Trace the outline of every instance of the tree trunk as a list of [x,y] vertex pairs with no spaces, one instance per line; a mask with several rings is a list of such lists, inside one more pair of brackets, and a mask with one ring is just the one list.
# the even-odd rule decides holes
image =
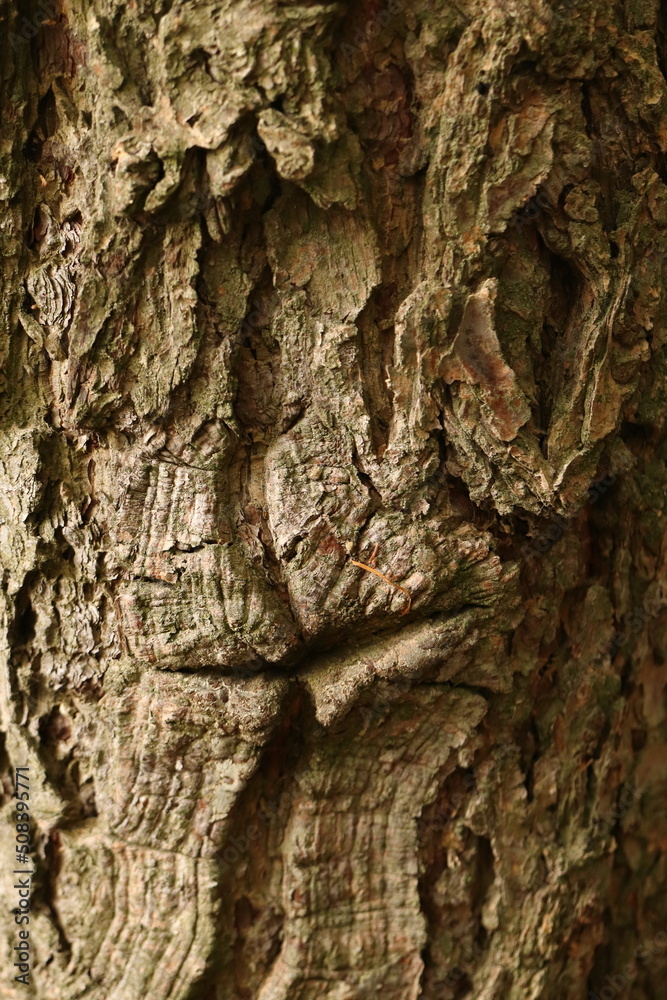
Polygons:
[[667,48],[657,0],[515,0],[505,3],[362,0],[359,4],[234,0],[216,3],[35,0],[29,8],[5,4],[1,44],[0,271],[3,342],[0,472],[3,635],[2,997],[42,1000],[579,1000],[661,1000],[667,979],[667,670],[667,337],[664,287],[667,256]]

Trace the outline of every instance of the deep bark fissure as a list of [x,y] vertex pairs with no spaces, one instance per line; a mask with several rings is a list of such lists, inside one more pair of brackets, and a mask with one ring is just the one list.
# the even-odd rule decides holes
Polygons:
[[34,869],[30,988],[12,982],[13,923],[1,929],[9,993],[41,1000],[320,1000],[327,998],[583,1000],[622,974],[636,998],[657,996],[667,973],[664,928],[667,597],[665,554],[667,162],[664,5],[579,0],[552,8],[523,0],[513,7],[364,1],[353,9],[313,4],[152,5],[50,1],[8,11],[0,41],[0,186],[1,212],[0,521],[4,662],[0,718],[3,830],[12,834],[12,768],[29,765]]

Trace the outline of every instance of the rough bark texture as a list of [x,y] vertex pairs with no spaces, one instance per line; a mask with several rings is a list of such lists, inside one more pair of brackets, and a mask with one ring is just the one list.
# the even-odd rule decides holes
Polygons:
[[[46,1000],[563,1000],[586,1000],[627,967],[626,1000],[662,1000],[666,993],[667,685],[667,328],[667,108],[665,15],[657,0],[543,0],[325,3],[51,0],[51,6],[4,7],[0,45],[1,348],[0,553],[2,562],[3,900],[1,997]],[[31,985],[13,981],[12,772],[29,765],[36,870],[30,920]]]

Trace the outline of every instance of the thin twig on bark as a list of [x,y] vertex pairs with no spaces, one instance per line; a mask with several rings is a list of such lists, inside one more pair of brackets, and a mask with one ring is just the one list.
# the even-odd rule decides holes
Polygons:
[[358,567],[373,573],[395,588],[401,591],[407,596],[408,600],[407,606],[405,608],[401,613],[403,615],[407,614],[410,610],[411,606],[411,595],[407,589],[396,583],[374,567],[355,560],[351,559],[351,563]]

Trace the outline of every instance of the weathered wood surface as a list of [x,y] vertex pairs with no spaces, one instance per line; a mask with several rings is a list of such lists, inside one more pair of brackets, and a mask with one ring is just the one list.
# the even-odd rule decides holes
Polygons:
[[[363,3],[53,1],[24,8],[5,3],[0,40],[0,295],[3,398],[0,410],[0,548],[2,591],[3,860],[2,997],[42,1000],[455,1000],[584,1000],[630,963],[626,1000],[660,1000],[667,981],[667,945],[666,494],[667,39],[657,0]],[[30,765],[36,872],[31,915],[31,986],[12,982],[11,776],[15,766]],[[371,565],[410,593],[406,594],[353,562]]]

